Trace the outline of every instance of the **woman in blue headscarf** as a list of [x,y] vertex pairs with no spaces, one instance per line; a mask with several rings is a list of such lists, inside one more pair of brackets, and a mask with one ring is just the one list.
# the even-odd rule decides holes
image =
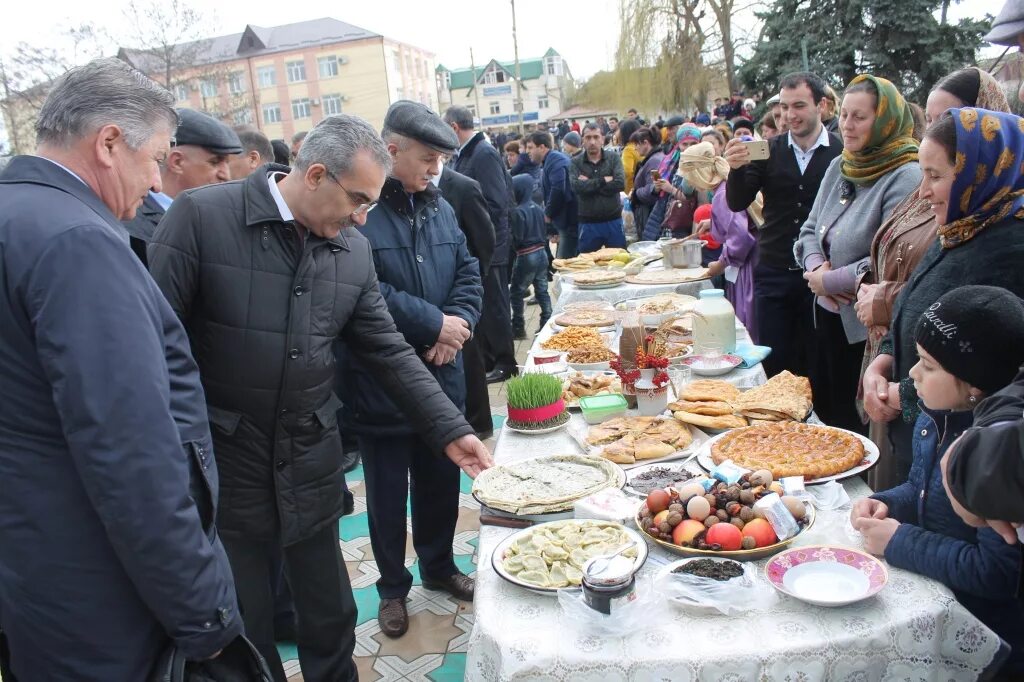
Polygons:
[[878,414],[888,422],[900,482],[906,479],[912,457],[913,425],[920,411],[909,370],[918,360],[914,338],[914,325],[924,311],[949,290],[972,284],[1001,286],[1024,298],[1024,118],[974,107],[949,110],[927,129],[918,154],[923,176],[918,195],[929,202],[936,217],[938,239],[933,243],[896,300],[889,334],[882,342],[878,354],[863,376],[864,405],[874,419]]

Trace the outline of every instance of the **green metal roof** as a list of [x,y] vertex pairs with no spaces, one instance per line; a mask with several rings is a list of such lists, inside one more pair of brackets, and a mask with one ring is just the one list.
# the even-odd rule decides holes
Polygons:
[[[490,66],[491,61],[482,66],[477,66],[474,72],[469,68],[451,70],[451,90],[471,88],[476,81],[486,70]],[[544,57],[524,60],[520,60],[520,71],[522,80],[529,80],[539,78],[544,74]],[[496,62],[514,78],[515,72],[515,61],[509,62]],[[549,49],[545,56],[558,55]],[[437,71],[441,72],[448,70],[438,66]]]

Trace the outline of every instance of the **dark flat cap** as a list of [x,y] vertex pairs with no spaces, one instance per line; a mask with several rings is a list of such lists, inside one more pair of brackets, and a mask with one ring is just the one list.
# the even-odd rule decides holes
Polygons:
[[177,109],[180,122],[175,134],[175,146],[191,145],[198,146],[218,154],[238,154],[244,151],[238,136],[230,127],[208,115],[191,109]]
[[664,124],[665,127],[681,126],[685,123],[685,119],[681,116],[671,116]]
[[389,131],[415,140],[439,152],[450,154],[459,149],[460,143],[453,129],[436,114],[423,104],[407,100],[401,100],[394,103],[388,108],[383,125],[385,131]]
[[1018,44],[1017,36],[1024,32],[1024,0],[1008,0],[992,24],[992,30],[982,39],[990,43],[1013,47]]

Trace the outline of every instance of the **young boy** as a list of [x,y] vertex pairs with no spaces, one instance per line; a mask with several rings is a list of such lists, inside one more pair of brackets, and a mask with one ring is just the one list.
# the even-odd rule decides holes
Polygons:
[[546,252],[548,239],[544,221],[544,212],[532,199],[535,181],[527,173],[513,177],[514,192],[517,205],[511,215],[512,243],[517,255],[513,269],[510,293],[513,333],[515,340],[526,339],[524,312],[524,298],[528,287],[532,284],[541,312],[540,330],[548,320],[552,311],[547,279],[548,259]]
[[1018,680],[1024,672],[1024,603],[1020,594],[1022,551],[1020,544],[1008,545],[992,528],[974,528],[964,523],[955,513],[943,486],[939,463],[947,448],[973,423],[973,409],[982,398],[1009,384],[1024,360],[1024,302],[1005,289],[987,286],[964,286],[946,293],[921,316],[916,335],[919,362],[909,371],[923,408],[914,430],[914,458],[908,482],[854,503],[850,523],[864,535],[866,552],[883,555],[890,565],[931,577],[950,588],[962,604],[1011,646],[1012,652],[999,674]]

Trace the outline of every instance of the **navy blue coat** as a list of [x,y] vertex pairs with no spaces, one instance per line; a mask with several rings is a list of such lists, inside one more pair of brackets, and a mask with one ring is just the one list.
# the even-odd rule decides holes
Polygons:
[[[370,243],[380,289],[395,324],[409,345],[421,356],[437,342],[445,314],[462,318],[474,329],[481,316],[483,290],[477,260],[469,254],[465,236],[459,227],[454,211],[433,185],[414,195],[414,208],[410,207],[409,196],[397,179],[388,178],[382,190],[379,204],[359,230]],[[379,390],[380,378],[350,353],[343,353],[343,375],[349,379],[342,384],[343,415],[346,431],[364,434],[405,434],[414,432],[400,408]],[[461,411],[465,407],[466,392],[461,351],[453,363],[445,366],[426,365],[444,392]]]
[[889,506],[889,516],[902,523],[885,549],[885,558],[891,565],[933,578],[953,590],[959,601],[977,617],[1009,643],[1013,650],[1005,671],[1024,672],[1024,602],[1021,598],[1022,550],[1020,545],[1008,545],[991,529],[969,527],[955,514],[943,486],[939,463],[949,445],[972,424],[972,412],[935,412],[922,407],[922,412],[915,425],[913,446],[914,458],[908,481],[898,487],[872,495]]
[[533,187],[532,179],[528,176],[522,175],[513,178],[515,195],[517,205],[512,214],[512,227],[513,247],[516,251],[543,244],[546,245],[548,240],[543,211],[532,199]]
[[454,170],[475,180],[479,183],[488,206],[488,210],[495,233],[495,247],[491,265],[500,267],[509,264],[509,242],[510,230],[509,215],[513,205],[513,194],[511,177],[500,154],[484,137],[483,132],[479,132],[469,140],[459,153],[454,163]]
[[578,208],[576,195],[572,190],[569,174],[571,170],[571,160],[565,153],[550,150],[544,158],[541,187],[544,198],[544,214],[550,219],[552,227],[575,235],[578,229]]
[[188,657],[203,658],[220,649],[241,632],[230,566],[213,526],[217,495],[217,476],[199,373],[182,326],[152,279],[121,237],[118,220],[89,187],[47,159],[17,156],[0,177],[0,400],[0,627],[8,638],[13,673],[21,680],[143,681],[161,650],[173,640]]

